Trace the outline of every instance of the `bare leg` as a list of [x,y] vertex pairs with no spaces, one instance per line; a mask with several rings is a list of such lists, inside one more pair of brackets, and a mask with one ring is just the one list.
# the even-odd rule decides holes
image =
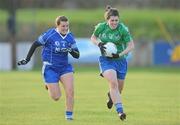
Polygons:
[[73,112],[74,98],[74,87],[73,83],[74,85],[73,73],[68,73],[61,76],[61,81],[63,85],[65,91],[66,97],[66,111],[70,111]]
[[48,89],[49,94],[52,99],[56,101],[58,101],[61,95],[61,93],[60,88],[58,83],[49,83],[47,84],[46,82],[46,85]]
[[118,79],[118,88],[120,93],[122,93],[123,88],[124,86],[124,80],[122,80]]
[[107,79],[109,83],[110,93],[112,100],[114,104],[119,103],[121,103],[120,92],[119,94],[118,83],[117,78],[116,71],[109,69],[111,70],[106,70],[103,74],[104,78],[106,78]]
[[126,119],[126,115],[123,111],[123,108],[120,94],[118,82],[117,77],[116,71],[115,71],[111,69],[110,70],[106,70],[103,74],[104,77],[108,80],[110,89],[110,96],[116,108],[116,110],[120,119],[122,120]]

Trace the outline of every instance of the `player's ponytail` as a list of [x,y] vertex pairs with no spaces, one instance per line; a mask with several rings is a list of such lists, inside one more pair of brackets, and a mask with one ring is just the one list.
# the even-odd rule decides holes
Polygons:
[[112,16],[118,16],[119,18],[119,13],[117,9],[115,8],[113,8],[109,5],[106,6],[104,17],[106,21],[107,20]]
[[107,5],[105,10],[106,12],[110,10],[112,7],[109,5]]

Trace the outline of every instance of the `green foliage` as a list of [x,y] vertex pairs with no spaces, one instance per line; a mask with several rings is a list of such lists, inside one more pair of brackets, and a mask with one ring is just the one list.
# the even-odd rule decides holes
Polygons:
[[[76,37],[90,37],[94,29],[94,26],[99,22],[105,21],[104,20],[104,10],[100,9],[88,10],[68,10],[46,9],[37,9],[33,8],[35,9],[21,9],[17,11],[18,33],[19,31],[21,35],[22,29],[28,29],[24,27],[32,27],[32,25],[34,25],[34,29],[30,29],[31,32],[27,32],[28,36],[34,30],[36,33],[31,36],[37,36],[48,28],[54,26],[54,21],[57,16],[61,15],[65,15],[69,18],[71,26],[71,29],[74,33]],[[160,10],[156,9],[141,9],[143,10],[135,9],[125,9],[123,8],[118,10],[120,10],[120,18],[129,28],[135,39],[144,39],[149,41],[150,40],[160,39],[164,38],[164,36],[158,25],[157,20],[159,19],[164,23],[167,30],[174,39],[179,40],[180,38],[179,31],[180,33],[180,11],[178,10],[170,10],[164,9]],[[1,17],[0,21],[0,25],[4,24],[8,14],[3,11],[0,11]],[[20,35],[17,37],[20,39],[25,39]]]
[[[22,71],[4,72],[0,72],[0,125],[51,125],[49,124],[57,125],[67,125],[71,124],[76,125],[115,125],[119,124],[134,125],[180,125],[179,117],[180,107],[179,96],[180,98],[179,88],[180,78],[177,69],[174,73],[172,68],[160,70],[156,69],[148,70],[150,69],[141,69],[140,71],[136,69],[131,70],[130,68],[126,81],[122,96],[124,107],[127,114],[127,120],[124,122],[120,121],[118,118],[114,108],[111,110],[107,109],[106,104],[108,85],[107,81],[100,77],[99,76],[99,72],[97,68],[90,67],[83,69],[76,66],[75,81],[75,110],[74,112],[75,120],[70,123],[64,119],[65,106],[65,95],[62,88],[62,98],[57,102],[55,102],[48,97],[48,92],[45,90],[43,81],[41,75],[40,71],[30,71],[28,72]],[[59,87],[62,87],[61,83]]]
[[153,39],[163,38],[164,36],[161,31],[158,25],[157,20],[160,19],[164,24],[167,31],[176,39],[180,39],[179,35],[180,29],[180,24],[179,26],[180,21],[180,17],[179,12],[178,10],[125,10],[121,12],[123,13],[122,17],[124,21],[125,21],[132,31],[134,36],[137,38],[138,38]]

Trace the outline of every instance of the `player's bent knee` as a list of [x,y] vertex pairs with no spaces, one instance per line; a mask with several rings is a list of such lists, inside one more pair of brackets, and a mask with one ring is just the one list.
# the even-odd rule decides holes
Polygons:
[[52,97],[52,99],[55,101],[57,101],[61,98],[57,97]]
[[59,99],[60,98],[56,97],[52,99],[55,101],[58,101]]
[[54,101],[58,101],[60,99],[61,95],[60,94],[58,95],[51,95],[51,97]]

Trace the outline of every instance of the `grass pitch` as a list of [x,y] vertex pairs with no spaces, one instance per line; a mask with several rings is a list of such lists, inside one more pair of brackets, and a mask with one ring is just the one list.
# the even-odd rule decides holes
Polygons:
[[77,69],[75,75],[75,107],[74,116],[75,120],[70,122],[65,120],[64,115],[65,101],[64,92],[62,88],[62,97],[57,103],[50,99],[47,92],[44,88],[44,84],[42,80],[41,73],[40,71],[20,71],[4,72],[0,72],[0,125],[72,125],[115,125],[119,124],[124,125],[180,125],[180,71],[171,69],[151,70],[147,69],[137,70],[129,70],[126,81],[122,96],[123,100],[124,108],[127,114],[127,120],[123,122],[119,120],[116,113],[114,108],[110,110],[106,108],[106,94],[108,90],[108,84],[103,78],[99,77],[99,73],[98,69],[93,69],[89,70],[90,69]]

